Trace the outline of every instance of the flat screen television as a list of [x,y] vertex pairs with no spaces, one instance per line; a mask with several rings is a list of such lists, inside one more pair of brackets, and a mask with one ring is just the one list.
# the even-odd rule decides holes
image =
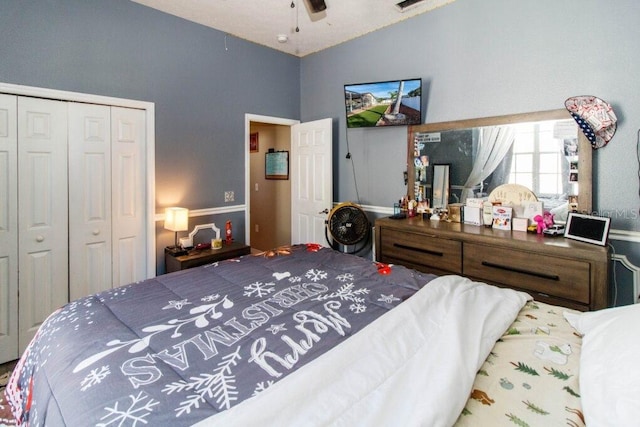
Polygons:
[[384,127],[389,126],[398,126],[418,124],[422,122],[421,96],[422,84],[422,79],[410,79],[406,80],[398,80],[366,83],[350,84],[344,86],[347,128]]

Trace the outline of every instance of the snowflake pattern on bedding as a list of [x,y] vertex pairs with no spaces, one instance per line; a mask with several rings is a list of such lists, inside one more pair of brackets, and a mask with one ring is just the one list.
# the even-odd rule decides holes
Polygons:
[[274,291],[275,284],[273,282],[267,283],[258,282],[254,282],[244,287],[245,290],[244,295],[247,296],[255,296],[259,298],[265,297],[269,294]]
[[154,407],[160,404],[143,392],[140,392],[136,395],[131,395],[123,401],[116,402],[113,407],[104,407],[107,413],[101,418],[101,422],[96,424],[97,427],[118,426],[129,426],[136,427],[138,423],[147,424],[146,418],[152,413]]
[[[38,402],[49,399],[42,375],[52,376],[55,393],[55,376],[76,379],[82,400],[74,403],[89,407],[94,421],[82,420],[97,425],[190,425],[217,412],[224,411],[257,394],[264,392],[276,382],[313,360],[413,294],[434,277],[396,268],[397,275],[379,275],[375,263],[327,249],[308,251],[301,245],[269,257],[243,257],[152,279],[105,292],[69,303],[51,316],[38,331],[39,337],[29,346],[12,399],[22,410],[20,416],[31,425],[40,425],[47,415],[40,416]],[[73,347],[70,343],[80,341],[91,345]],[[408,283],[398,287],[395,281],[408,279]],[[74,420],[64,418],[65,423],[74,425]],[[69,359],[76,362],[67,368]]]
[[103,367],[92,369],[82,381],[80,390],[85,391],[95,384],[99,384],[111,373],[108,366],[101,366]]

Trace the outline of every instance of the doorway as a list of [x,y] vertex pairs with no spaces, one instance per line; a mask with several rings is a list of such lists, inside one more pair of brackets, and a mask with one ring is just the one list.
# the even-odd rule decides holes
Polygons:
[[245,237],[247,235],[247,244],[251,246],[253,252],[260,252],[291,243],[291,179],[281,180],[265,179],[265,155],[270,148],[276,151],[290,151],[291,145],[291,127],[300,121],[273,117],[246,114],[245,119],[245,130],[247,145],[245,161],[246,204],[247,208]]
[[[254,236],[264,230],[265,225],[255,220],[268,210],[278,212],[277,217],[266,218],[266,226],[275,230],[278,222],[275,240],[259,244],[268,250],[282,245],[301,243],[315,243],[325,245],[326,214],[332,206],[333,190],[332,165],[332,119],[328,118],[302,123],[296,120],[285,119],[247,114],[245,118],[245,184],[246,210],[245,233],[248,243],[256,253],[260,249],[252,239],[252,229]],[[260,142],[259,131],[252,139],[251,132],[252,123],[256,123],[254,129],[259,126],[280,125],[274,133],[280,140],[278,150],[289,151],[287,180],[291,200],[285,201],[284,197],[278,202],[268,197],[263,197],[263,204],[251,203],[252,195],[260,191],[260,183],[251,181],[252,157],[254,154],[257,173],[266,175],[263,159],[270,148],[276,149]],[[288,190],[284,189],[277,192],[282,195]],[[285,223],[289,224],[288,232]],[[277,165],[281,170],[283,165]],[[280,205],[286,207],[280,210]],[[273,144],[276,144],[274,135]],[[272,198],[276,193],[271,193]]]

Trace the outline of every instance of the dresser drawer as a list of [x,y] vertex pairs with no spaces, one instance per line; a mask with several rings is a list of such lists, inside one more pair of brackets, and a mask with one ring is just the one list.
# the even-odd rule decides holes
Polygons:
[[400,232],[389,229],[380,228],[380,246],[381,261],[386,262],[409,263],[412,267],[429,272],[444,272],[462,274],[462,242],[429,236],[424,234],[405,232]]
[[574,301],[588,305],[590,301],[590,266],[589,262],[571,259],[548,256],[541,254],[495,247],[472,243],[464,243],[464,275],[494,283],[522,289],[555,297]]

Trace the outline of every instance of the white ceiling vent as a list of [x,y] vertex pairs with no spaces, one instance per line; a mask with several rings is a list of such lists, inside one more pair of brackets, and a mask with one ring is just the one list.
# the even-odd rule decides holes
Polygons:
[[425,0],[404,0],[396,4],[396,9],[397,7],[400,12],[405,12],[405,11],[414,7],[417,6]]

